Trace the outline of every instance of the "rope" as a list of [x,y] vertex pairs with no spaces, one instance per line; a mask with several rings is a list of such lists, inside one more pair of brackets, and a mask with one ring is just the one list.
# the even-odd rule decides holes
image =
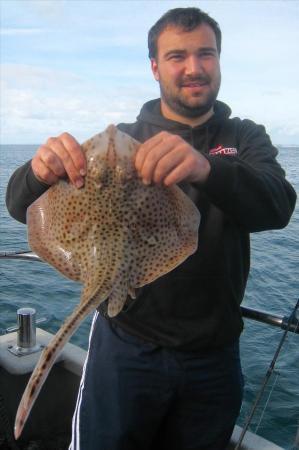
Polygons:
[[269,402],[276,384],[278,379],[280,375],[279,371],[278,373],[277,371],[276,376],[274,382],[269,393],[268,397],[266,401],[262,412],[258,423],[256,426],[255,432],[256,434],[260,426],[262,421]]

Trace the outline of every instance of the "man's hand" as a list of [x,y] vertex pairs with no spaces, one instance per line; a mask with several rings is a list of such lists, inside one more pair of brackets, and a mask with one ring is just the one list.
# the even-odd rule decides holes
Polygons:
[[205,182],[210,172],[210,165],[208,160],[178,135],[174,135],[164,131],[149,139],[140,146],[136,155],[135,164],[137,171],[145,184],[158,183],[162,183],[167,186],[173,185],[183,180],[191,182]]
[[81,147],[74,137],[67,133],[64,133],[59,136],[49,138],[45,144],[39,147],[31,163],[33,172],[39,180],[49,185],[56,183],[61,178],[68,177],[75,186],[79,188],[84,185],[84,175],[86,175],[86,159]]

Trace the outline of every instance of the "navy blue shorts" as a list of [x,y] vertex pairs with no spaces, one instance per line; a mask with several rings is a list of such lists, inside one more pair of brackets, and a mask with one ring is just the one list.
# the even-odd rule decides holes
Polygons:
[[128,334],[96,312],[93,321],[88,354],[84,368],[73,421],[73,432],[70,450],[224,450],[228,443],[241,406],[243,390],[243,379],[240,364],[238,343],[204,355],[192,352],[184,352],[163,348]]

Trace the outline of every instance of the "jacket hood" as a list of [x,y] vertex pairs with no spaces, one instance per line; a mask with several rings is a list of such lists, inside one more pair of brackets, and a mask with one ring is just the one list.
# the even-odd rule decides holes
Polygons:
[[[163,116],[161,112],[161,103],[160,98],[146,102],[143,106],[141,110],[139,115],[137,116],[137,120],[157,126],[165,130],[177,130],[175,131],[188,129],[192,128],[189,125],[168,119]],[[229,106],[222,102],[217,100],[214,106],[214,113],[212,117],[205,123],[193,128],[197,129],[208,126],[229,117],[231,113]]]

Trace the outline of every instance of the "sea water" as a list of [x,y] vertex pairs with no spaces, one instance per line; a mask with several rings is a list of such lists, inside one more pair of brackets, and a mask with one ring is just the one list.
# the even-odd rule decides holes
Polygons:
[[[299,296],[298,282],[299,278],[298,267],[299,244],[298,240],[299,224],[299,207],[298,204],[290,223],[286,229],[252,234],[251,271],[243,304],[279,315],[289,316]],[[55,334],[64,319],[73,309],[78,302],[81,288],[79,284],[65,279],[47,264],[27,261],[0,259],[0,333],[16,323],[16,310],[24,305],[36,308],[38,317],[46,317],[47,321],[41,326],[47,330]],[[278,359],[273,373],[255,415],[250,429],[288,450],[293,447],[299,420],[299,334],[289,333]],[[238,423],[243,425],[261,385],[283,333],[280,329],[245,319],[245,329],[241,338],[241,354],[245,383],[245,395]],[[5,195],[7,183],[13,171],[33,155],[38,146],[1,145],[0,153],[0,251],[19,250],[28,250],[26,226],[17,222],[10,217],[5,206]],[[280,147],[278,159],[286,171],[289,180],[298,192],[299,188],[298,160],[299,147]],[[87,318],[70,341],[86,348],[91,318]]]

